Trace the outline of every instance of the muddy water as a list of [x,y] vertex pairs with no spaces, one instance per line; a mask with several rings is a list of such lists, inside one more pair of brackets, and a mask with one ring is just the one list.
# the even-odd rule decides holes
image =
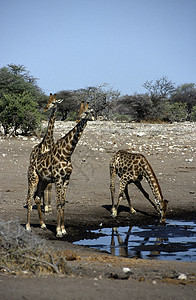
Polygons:
[[93,239],[76,241],[75,244],[88,246],[88,247],[106,251],[114,255],[133,258],[135,257],[143,259],[173,260],[190,261],[196,261],[196,222],[190,222],[175,220],[167,220],[165,226],[158,224],[148,226],[138,227],[135,226],[131,227],[102,228],[93,232],[97,234],[97,238]]

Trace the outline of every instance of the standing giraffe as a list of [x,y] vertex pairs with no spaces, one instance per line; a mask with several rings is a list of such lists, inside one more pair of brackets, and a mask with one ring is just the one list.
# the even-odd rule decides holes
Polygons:
[[[163,197],[161,189],[155,174],[152,168],[147,160],[144,155],[123,150],[119,150],[112,158],[110,162],[110,185],[112,204],[112,216],[115,217],[117,216],[117,211],[120,203],[123,198],[123,193],[125,193],[130,209],[130,213],[136,213],[135,209],[132,207],[128,192],[128,184],[133,183],[136,185],[143,194],[160,214],[161,222],[164,223],[166,219],[166,213],[168,201],[163,199]],[[155,205],[149,197],[149,195],[143,188],[141,184],[143,177],[147,179],[153,194],[155,198]],[[116,173],[120,178],[120,183],[118,201],[115,208],[114,202],[115,184]]]
[[31,166],[28,179],[28,190],[27,201],[28,205],[27,220],[26,229],[30,231],[30,223],[31,203],[34,197],[37,206],[39,219],[40,224],[42,229],[47,228],[43,220],[41,208],[41,197],[42,191],[44,191],[48,183],[55,183],[56,194],[57,216],[57,225],[56,229],[57,233],[56,236],[61,237],[67,233],[64,226],[64,213],[66,192],[69,182],[73,167],[71,161],[71,156],[87,124],[87,122],[90,118],[92,121],[92,110],[89,110],[88,103],[84,106],[84,102],[80,105],[84,108],[81,111],[79,116],[80,120],[75,127],[71,130],[64,136],[57,141],[51,150],[39,156]]
[[[56,94],[52,95],[52,93],[50,93],[49,101],[48,102],[44,109],[44,111],[46,111],[53,105],[52,113],[51,113],[47,128],[46,134],[45,135],[40,143],[34,147],[30,155],[30,164],[29,169],[31,169],[31,166],[37,158],[40,155],[52,149],[55,143],[53,135],[55,122],[57,105],[56,104]],[[44,212],[48,213],[52,211],[51,202],[51,197],[52,183],[49,183],[44,196],[44,192],[42,196],[43,196]],[[58,100],[58,102],[60,101],[62,100]]]

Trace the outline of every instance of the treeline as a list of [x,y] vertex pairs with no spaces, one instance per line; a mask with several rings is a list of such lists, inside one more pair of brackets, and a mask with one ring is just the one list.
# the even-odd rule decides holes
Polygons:
[[[163,77],[154,81],[147,81],[142,85],[146,90],[145,94],[121,95],[118,90],[114,90],[106,84],[75,90],[64,90],[57,92],[56,98],[64,100],[60,103],[58,108],[57,119],[62,120],[75,120],[82,100],[89,101],[95,112],[96,118],[102,120],[127,121],[135,121],[139,122],[146,121],[153,122],[196,121],[196,83],[187,83],[176,87],[175,84],[168,80],[164,75]],[[33,133],[40,128],[41,120],[48,117],[43,112],[43,108],[49,99],[38,86],[37,81],[24,66],[19,65],[10,64],[0,69],[0,122],[3,129],[3,134],[16,134],[20,133],[26,135]]]

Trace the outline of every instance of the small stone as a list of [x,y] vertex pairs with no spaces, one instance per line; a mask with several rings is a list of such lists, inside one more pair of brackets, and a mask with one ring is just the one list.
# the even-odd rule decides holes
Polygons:
[[126,273],[127,273],[131,271],[130,268],[127,267],[123,267],[123,272]]
[[187,276],[185,274],[181,273],[180,275],[179,273],[178,280],[187,280]]

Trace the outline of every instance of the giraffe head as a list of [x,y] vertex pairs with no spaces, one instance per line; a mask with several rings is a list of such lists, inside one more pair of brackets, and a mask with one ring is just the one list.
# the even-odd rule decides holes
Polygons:
[[52,95],[52,93],[50,93],[49,100],[44,109],[44,111],[46,111],[52,106],[56,103],[56,99],[54,98],[56,98],[56,94]]
[[91,108],[89,108],[89,103],[88,101],[85,105],[83,100],[81,103],[81,104],[79,112],[77,118],[76,123],[77,123],[82,119],[94,120],[94,110]]
[[161,217],[161,218],[160,222],[163,223],[165,223],[166,219],[166,215],[167,207],[169,201],[164,199],[163,198],[161,205],[160,213]]
[[50,95],[49,100],[44,109],[44,111],[46,111],[52,107],[53,107],[57,106],[55,105],[62,102],[64,100],[62,99],[58,99],[57,101],[56,96],[56,94],[53,95],[51,92]]

